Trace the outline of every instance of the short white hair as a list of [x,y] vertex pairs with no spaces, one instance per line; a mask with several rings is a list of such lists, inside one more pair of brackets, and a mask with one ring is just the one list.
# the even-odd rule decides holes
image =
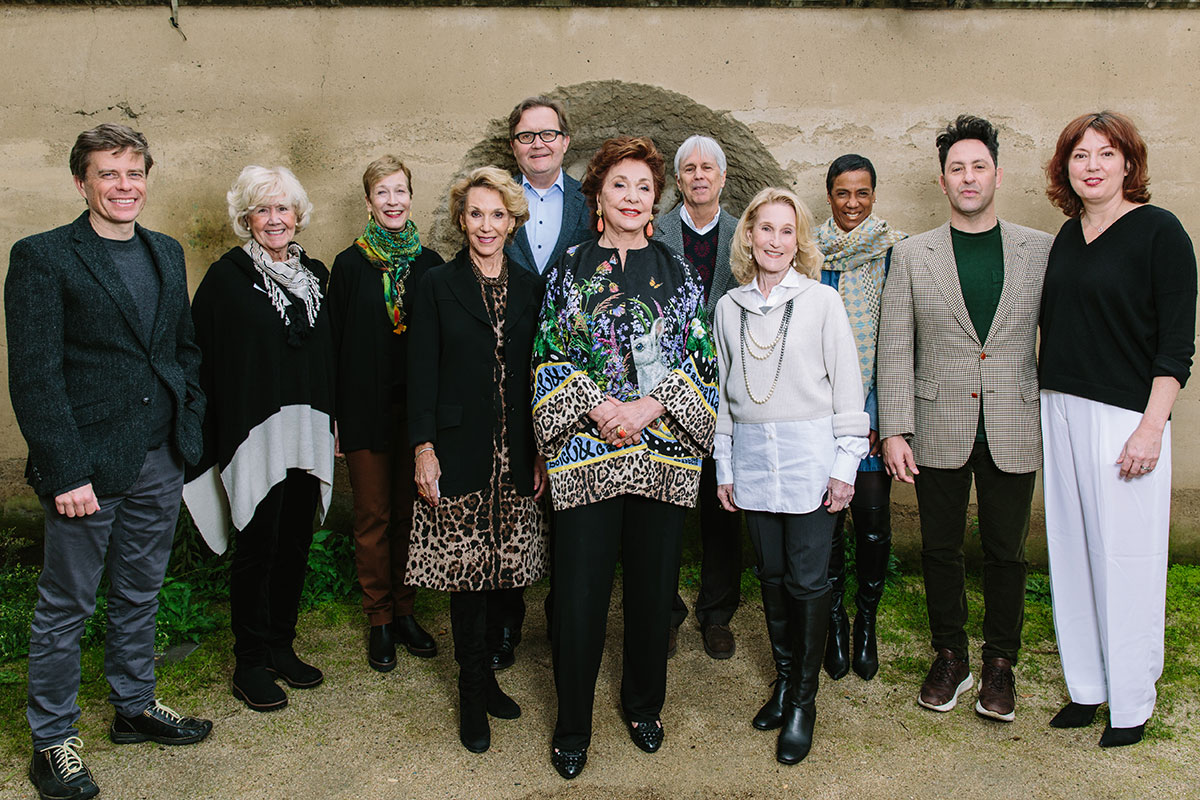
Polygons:
[[709,157],[715,160],[721,173],[725,174],[727,170],[727,159],[719,143],[713,138],[701,135],[693,135],[684,141],[676,152],[674,159],[674,173],[678,175],[681,161],[696,151],[699,151],[702,157]]
[[252,237],[246,219],[250,211],[276,199],[280,199],[295,210],[297,219],[296,230],[301,231],[309,225],[313,207],[303,187],[292,171],[285,166],[267,167],[250,165],[243,168],[226,196],[230,221],[237,238],[246,241]]

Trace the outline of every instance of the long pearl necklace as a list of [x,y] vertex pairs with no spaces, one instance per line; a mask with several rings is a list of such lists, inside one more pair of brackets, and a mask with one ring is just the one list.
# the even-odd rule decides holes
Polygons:
[[[749,330],[747,310],[742,307],[740,317],[740,338],[743,378],[747,394],[755,404],[762,405],[769,401],[775,391],[781,372],[786,346],[786,336],[793,310],[794,299],[787,301],[777,334],[769,345],[760,344]],[[764,398],[758,399],[751,388],[748,376],[746,355],[762,362],[768,359],[774,351],[777,345],[779,349],[778,358],[775,374],[769,390]],[[760,356],[747,346],[747,336],[755,348],[764,352]]]

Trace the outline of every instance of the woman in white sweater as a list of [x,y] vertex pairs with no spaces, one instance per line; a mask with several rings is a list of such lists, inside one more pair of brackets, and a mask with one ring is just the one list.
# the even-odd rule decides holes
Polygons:
[[812,238],[812,215],[797,196],[785,189],[767,188],[753,199],[738,223],[731,254],[732,273],[740,285],[723,296],[716,308],[716,338],[720,385],[720,400],[715,447],[719,500],[727,510],[743,509],[757,556],[757,570],[777,675],[773,694],[752,721],[760,730],[780,729],[776,751],[778,762],[798,764],[808,753],[812,743],[816,696],[829,618],[830,586],[828,575],[832,529],[838,512],[850,504],[858,462],[868,451],[869,416],[863,411],[863,393],[857,354],[844,306],[836,291],[818,282],[822,257]]

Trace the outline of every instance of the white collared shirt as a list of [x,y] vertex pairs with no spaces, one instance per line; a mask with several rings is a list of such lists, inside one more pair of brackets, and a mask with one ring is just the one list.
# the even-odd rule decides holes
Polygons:
[[529,207],[530,218],[523,227],[539,274],[544,273],[561,232],[565,203],[565,194],[563,172],[561,168],[555,181],[548,189],[540,190],[532,186],[526,177],[522,174],[522,185]]
[[703,235],[707,233],[717,226],[720,218],[720,208],[718,207],[717,212],[709,223],[701,228],[697,227],[690,215],[685,204],[680,203],[680,217],[683,223],[698,235]]

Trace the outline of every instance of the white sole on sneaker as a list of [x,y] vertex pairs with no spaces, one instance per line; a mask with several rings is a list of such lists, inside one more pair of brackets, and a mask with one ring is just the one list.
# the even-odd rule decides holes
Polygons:
[[991,710],[985,708],[980,701],[977,700],[975,710],[977,714],[984,717],[1002,722],[1012,722],[1015,718],[1015,709],[1011,712],[1004,714]]
[[935,705],[929,702],[924,701],[919,693],[917,700],[918,705],[937,712],[947,712],[956,707],[958,698],[962,693],[970,689],[974,684],[973,675],[969,672],[966,677],[957,687],[952,697],[945,703],[941,705]]

